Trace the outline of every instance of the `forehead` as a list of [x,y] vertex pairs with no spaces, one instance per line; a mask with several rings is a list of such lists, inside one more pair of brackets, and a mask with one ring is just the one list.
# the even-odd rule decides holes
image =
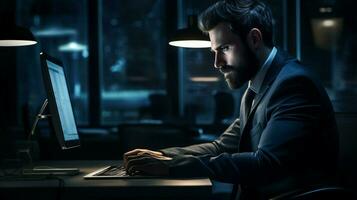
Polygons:
[[219,24],[209,31],[209,35],[211,43],[211,49],[215,50],[216,49],[220,46],[226,44],[230,44],[239,42],[240,40],[239,36],[235,34],[231,31],[230,26],[228,23],[219,23]]

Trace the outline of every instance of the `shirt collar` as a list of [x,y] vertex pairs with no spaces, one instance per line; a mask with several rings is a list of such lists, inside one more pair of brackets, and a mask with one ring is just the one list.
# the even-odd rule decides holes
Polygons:
[[277,52],[277,50],[274,46],[269,55],[265,61],[254,78],[248,82],[248,87],[249,87],[257,94],[259,93],[263,83],[263,81],[268,70]]

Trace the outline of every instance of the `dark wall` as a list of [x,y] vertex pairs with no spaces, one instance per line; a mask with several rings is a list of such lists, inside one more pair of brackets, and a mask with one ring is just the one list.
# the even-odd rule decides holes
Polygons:
[[[17,98],[16,93],[17,84],[16,75],[16,49],[10,48],[0,47],[0,59],[1,61],[0,65],[1,69],[0,78],[0,84],[2,89],[0,109],[1,116],[0,121],[2,129],[3,128],[9,125],[15,125],[16,119],[16,113],[12,109],[16,108],[16,102]],[[13,25],[15,22],[15,1],[1,1],[0,4],[0,21],[1,28],[6,30],[6,27]]]
[[[17,86],[16,71],[16,50],[11,48],[0,48],[0,59],[1,61],[0,66],[1,70],[0,77],[1,95],[0,102],[0,151],[2,156],[0,158],[6,154],[7,150],[11,147],[9,142],[8,142],[11,135],[5,133],[9,132],[10,127],[15,126],[17,117],[16,113],[17,105],[17,99],[16,90]],[[0,1],[0,25],[2,29],[14,23],[15,21],[15,1]]]
[[339,175],[341,184],[345,185],[346,187],[351,188],[357,193],[357,182],[356,184],[357,176],[357,155],[356,157],[357,149],[357,113],[336,113],[336,118],[339,132],[340,136],[339,139],[340,149],[339,156],[340,154],[339,171]]

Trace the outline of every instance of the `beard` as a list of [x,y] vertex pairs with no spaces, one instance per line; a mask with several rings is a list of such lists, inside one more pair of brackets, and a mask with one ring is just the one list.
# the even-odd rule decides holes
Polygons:
[[225,74],[224,75],[226,81],[228,85],[231,89],[237,89],[241,87],[255,76],[259,69],[259,62],[258,60],[252,51],[246,46],[246,50],[244,54],[244,58],[243,62],[236,66],[230,65],[226,65],[222,67],[221,68],[221,72]]

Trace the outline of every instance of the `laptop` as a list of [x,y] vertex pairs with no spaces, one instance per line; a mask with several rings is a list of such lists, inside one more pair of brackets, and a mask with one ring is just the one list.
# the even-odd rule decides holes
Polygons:
[[132,176],[126,173],[126,172],[123,166],[119,165],[117,166],[106,166],[97,170],[93,171],[93,172],[88,174],[83,177],[86,179],[106,179],[123,178],[128,178],[139,177],[137,176]]

